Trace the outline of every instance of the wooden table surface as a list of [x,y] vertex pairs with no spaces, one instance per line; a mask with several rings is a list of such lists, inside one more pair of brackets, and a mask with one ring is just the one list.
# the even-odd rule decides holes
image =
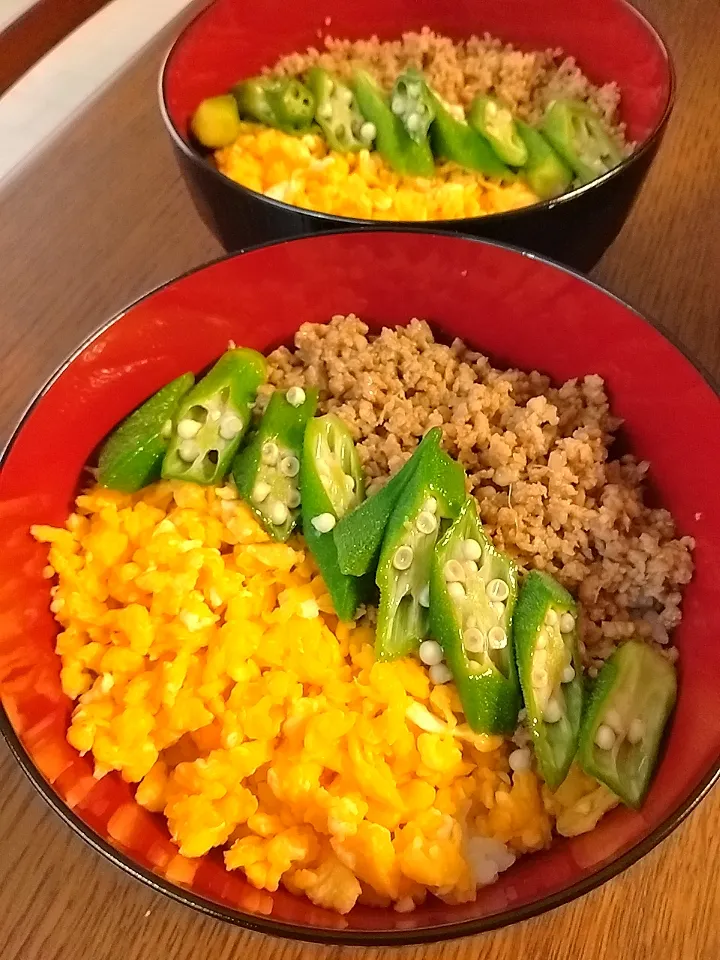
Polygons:
[[[44,806],[2,744],[0,748],[0,957],[5,960],[221,960],[247,957],[256,960],[398,960],[409,957],[436,960],[519,958],[550,960],[718,960],[720,953],[720,891],[716,866],[720,853],[720,790],[716,790],[675,834],[639,864],[585,898],[532,921],[480,937],[435,946],[392,949],[324,948],[265,938],[202,917],[151,892],[97,856]],[[32,392],[86,334],[127,302],[157,284],[220,253],[218,245],[197,219],[173,163],[155,105],[156,73],[167,38],[163,38],[0,197],[0,343],[0,442],[4,439]],[[715,377],[720,377],[720,179],[718,171],[720,61],[716,42],[720,32],[719,0],[643,0],[642,6],[668,40],[675,57],[679,81],[677,104],[663,147],[629,223],[592,276],[666,326]]]

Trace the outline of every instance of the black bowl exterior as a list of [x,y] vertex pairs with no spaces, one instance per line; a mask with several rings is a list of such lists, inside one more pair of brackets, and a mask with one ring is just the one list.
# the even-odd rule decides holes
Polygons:
[[[584,272],[593,267],[616,238],[629,214],[657,151],[664,131],[664,125],[643,148],[607,177],[555,202],[540,204],[509,213],[469,219],[397,224],[404,229],[463,234],[498,241],[525,248]],[[213,167],[211,160],[196,153],[185,143],[172,136],[175,155],[197,211],[227,252],[241,251],[255,245],[309,234],[362,229],[387,229],[387,222],[360,221],[314,213],[274,201],[236,184]]]

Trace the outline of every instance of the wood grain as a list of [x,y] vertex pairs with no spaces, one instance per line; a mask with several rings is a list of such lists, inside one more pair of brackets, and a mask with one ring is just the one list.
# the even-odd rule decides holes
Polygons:
[[[485,936],[424,948],[384,949],[322,948],[268,939],[208,920],[161,898],[101,860],[45,808],[2,745],[0,751],[0,956],[5,960],[234,960],[247,957],[259,960],[455,960],[519,958],[553,960],[717,960],[720,956],[720,892],[715,866],[720,856],[720,791],[716,790],[672,837],[635,867],[585,898],[538,919]],[[1,372],[0,377],[0,438],[4,437],[33,392],[79,340],[129,300],[168,278],[221,252],[197,218],[174,167],[155,107],[155,79],[164,43],[144,57],[3,195],[0,244],[3,281],[0,291]],[[717,270],[720,259],[720,182],[715,155],[720,131],[715,101],[720,82],[720,60],[711,40],[720,34],[720,6],[716,0],[644,0],[642,5],[668,40],[676,57],[679,85],[676,111],[657,162],[624,232],[592,275],[662,323],[720,379],[720,289]]]
[[34,5],[0,34],[0,95],[53,47],[101,8],[110,0],[38,0]]

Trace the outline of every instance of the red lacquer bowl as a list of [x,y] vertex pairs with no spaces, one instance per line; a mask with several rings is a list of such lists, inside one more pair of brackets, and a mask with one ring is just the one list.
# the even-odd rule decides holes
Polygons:
[[[631,308],[576,274],[510,249],[459,237],[389,231],[312,237],[261,248],[213,264],[166,285],[130,307],[79,349],[44,387],[18,427],[5,454],[0,475],[0,723],[12,750],[37,789],[68,824],[112,861],[165,894],[205,912],[263,932],[323,942],[382,944],[437,940],[486,930],[538,914],[592,889],[630,865],[666,836],[707,792],[720,771],[720,726],[715,721],[720,683],[720,581],[716,573],[720,526],[720,506],[713,481],[720,468],[720,406],[716,394],[691,362]],[[615,411],[625,419],[629,444],[638,456],[651,462],[651,482],[683,532],[696,538],[696,574],[684,597],[684,618],[676,638],[681,651],[679,699],[663,760],[642,811],[615,810],[589,835],[556,842],[548,852],[523,858],[471,904],[451,908],[432,898],[412,915],[361,906],[341,918],[280,890],[273,895],[253,889],[237,873],[227,874],[218,855],[191,862],[179,857],[162,819],[135,805],[132,788],[114,773],[94,782],[89,759],[80,757],[64,740],[71,704],[61,692],[48,582],[41,576],[48,552],[28,535],[31,522],[62,524],[69,512],[85,462],[104,435],[145,397],[187,369],[199,371],[224,351],[229,339],[265,351],[291,339],[300,324],[354,311],[375,328],[423,316],[447,337],[461,337],[499,364],[546,371],[557,382],[595,372],[606,378]]]
[[561,47],[577,60],[586,75],[596,84],[617,81],[623,94],[621,113],[630,139],[638,144],[634,153],[610,173],[559,198],[516,211],[468,219],[403,224],[406,228],[463,233],[519,245],[586,271],[597,261],[622,228],[659,145],[673,102],[673,72],[667,48],[652,26],[625,0],[412,0],[327,0],[323,3],[291,3],[281,0],[246,3],[241,0],[214,0],[184,29],[169,52],[160,77],[160,110],[178,163],[200,214],[228,251],[244,249],[250,245],[310,233],[363,227],[384,228],[382,223],[303,210],[249,190],[222,175],[207,156],[196,149],[187,130],[190,117],[202,98],[226,92],[239,80],[259,72],[285,54],[321,45],[321,37],[394,39],[426,25],[457,40],[487,32],[526,51]]

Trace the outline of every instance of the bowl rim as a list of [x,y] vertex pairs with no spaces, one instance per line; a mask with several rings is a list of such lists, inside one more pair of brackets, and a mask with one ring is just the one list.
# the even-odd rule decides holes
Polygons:
[[[56,792],[34,763],[0,700],[0,731],[9,749],[35,789],[60,819],[94,850],[122,870],[154,891],[216,920],[222,920],[258,933],[322,945],[375,946],[397,946],[435,943],[492,931],[541,915],[573,901],[598,888],[636,863],[670,835],[696,808],[720,779],[720,755],[675,809],[642,840],[598,871],[566,888],[525,906],[506,909],[490,916],[411,930],[347,930],[324,927],[315,928],[234,909],[184,888],[135,861],[110,843],[77,815]],[[275,240],[250,246],[240,251],[223,254],[163,282],[131,301],[93,331],[63,360],[32,397],[0,452],[0,472],[11,450],[36,406],[61,376],[90,345],[138,305],[168,287],[217,264],[267,248],[281,245],[325,240],[328,236],[353,235],[369,238],[370,233],[411,234],[416,237],[419,232],[396,226],[386,226],[378,230],[336,230],[323,233],[306,233],[295,238]],[[720,384],[663,324],[650,319],[625,300],[582,273],[552,259],[513,245],[470,235],[426,231],[428,243],[440,238],[503,249],[526,259],[547,265],[569,275],[614,300],[663,336],[695,369],[720,400]]]
[[674,62],[667,43],[658,29],[630,0],[616,0],[640,21],[662,51],[667,68],[668,80],[668,92],[661,116],[651,132],[632,153],[605,174],[562,195],[512,210],[473,217],[419,221],[382,221],[326,213],[290,204],[250,189],[227,176],[187,142],[171,118],[166,95],[166,83],[170,61],[179,46],[202,18],[210,14],[217,1],[213,0],[189,20],[172,42],[161,64],[157,80],[157,94],[160,113],[167,132],[176,148],[192,163],[210,174],[218,185],[224,185],[240,196],[264,202],[278,211],[303,215],[316,222],[324,232],[334,228],[320,225],[341,225],[346,229],[380,229],[390,222],[404,229],[435,232],[441,229],[464,233],[463,225],[478,225],[488,221],[501,224],[510,223],[536,213],[550,212],[612,181],[656,148],[659,144],[675,104],[677,81]]

